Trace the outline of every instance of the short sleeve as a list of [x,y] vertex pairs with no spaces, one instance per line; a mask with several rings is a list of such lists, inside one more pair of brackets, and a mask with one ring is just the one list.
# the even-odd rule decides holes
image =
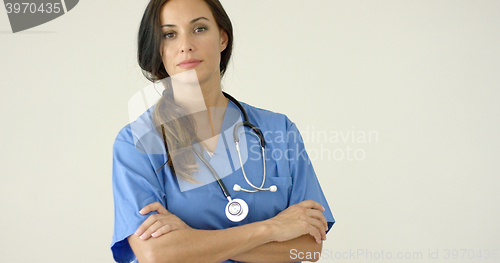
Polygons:
[[299,203],[306,200],[313,200],[321,204],[326,209],[323,213],[328,223],[328,232],[335,222],[331,211],[315,173],[310,159],[305,149],[302,137],[295,124],[287,120],[289,123],[287,130],[288,156],[290,169],[292,180],[292,187],[289,199],[289,206]]
[[[114,230],[111,248],[115,262],[131,262],[136,258],[127,240],[128,236],[132,235],[142,223],[146,220],[149,215],[140,215],[139,210],[150,203],[159,202],[165,207],[164,194],[161,179],[157,175],[154,168],[151,155],[139,150],[140,147],[135,146],[132,132],[129,125],[120,131],[113,145],[113,159],[112,180],[115,216],[114,223]],[[135,143],[141,143],[137,139]]]

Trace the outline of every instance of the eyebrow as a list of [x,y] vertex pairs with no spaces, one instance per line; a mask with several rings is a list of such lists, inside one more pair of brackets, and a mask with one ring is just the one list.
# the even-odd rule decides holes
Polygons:
[[[208,21],[210,20],[205,17],[199,17],[197,18],[196,18],[190,21],[191,24],[196,22],[202,19],[204,19]],[[164,24],[166,25],[162,25],[162,27],[174,27],[177,25],[169,24]]]

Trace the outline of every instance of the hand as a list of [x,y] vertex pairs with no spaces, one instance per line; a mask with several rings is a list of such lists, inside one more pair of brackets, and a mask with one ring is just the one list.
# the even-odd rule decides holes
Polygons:
[[149,213],[152,211],[157,211],[159,214],[154,214],[148,217],[135,232],[135,235],[140,236],[141,240],[146,240],[152,237],[157,237],[179,229],[191,228],[179,218],[173,214],[167,211],[159,202],[155,202],[147,205],[138,212],[144,215]]
[[274,241],[282,242],[290,240],[303,235],[308,234],[314,237],[319,244],[322,240],[326,240],[326,231],[328,227],[327,221],[322,212],[325,210],[321,204],[311,200],[307,200],[289,207],[271,219],[265,221],[273,226],[272,234]]

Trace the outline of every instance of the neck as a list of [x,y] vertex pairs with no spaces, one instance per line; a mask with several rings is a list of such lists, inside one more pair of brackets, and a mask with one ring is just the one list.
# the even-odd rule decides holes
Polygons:
[[213,75],[204,81],[200,82],[200,86],[203,96],[205,104],[207,108],[216,107],[226,107],[228,101],[222,93],[220,72],[219,74],[218,72]]
[[203,98],[206,108],[211,109],[209,108],[222,107],[226,107],[228,102],[227,98],[223,95],[222,90],[220,84],[216,87],[206,88],[201,88]]
[[222,126],[224,116],[228,103],[228,99],[223,95],[220,82],[220,76],[210,78],[204,81],[199,82],[196,74],[194,70],[172,76],[172,86],[175,103],[187,110],[192,115],[196,125],[196,135],[199,141],[204,143],[205,147],[214,153],[216,147],[218,135]]
[[206,110],[215,107],[227,107],[228,99],[223,95],[220,82],[220,78],[213,78],[203,83],[198,83],[197,77],[195,71],[189,71],[180,74],[176,77],[172,77],[172,83],[175,102],[187,110],[192,113]]

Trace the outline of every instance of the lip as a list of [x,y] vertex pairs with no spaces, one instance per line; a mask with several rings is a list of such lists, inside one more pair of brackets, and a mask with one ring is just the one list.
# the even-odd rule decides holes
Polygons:
[[187,69],[193,68],[197,66],[202,62],[201,60],[193,59],[187,59],[189,60],[185,60],[179,63],[178,66],[182,68]]

